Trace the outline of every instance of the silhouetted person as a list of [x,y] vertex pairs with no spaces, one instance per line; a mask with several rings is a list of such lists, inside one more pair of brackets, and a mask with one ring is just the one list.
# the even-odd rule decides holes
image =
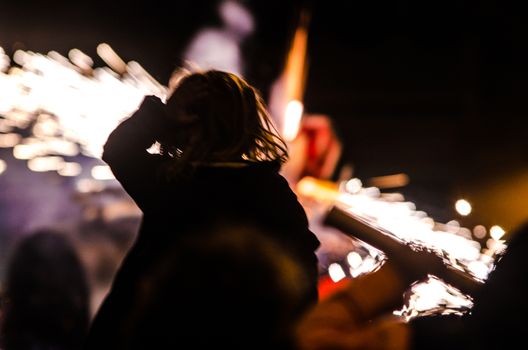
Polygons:
[[[179,82],[165,105],[157,97],[147,96],[137,111],[114,130],[105,144],[103,158],[110,166],[116,177],[142,210],[143,219],[137,239],[118,272],[111,290],[95,318],[88,338],[87,349],[114,348],[120,344],[116,334],[120,333],[125,315],[137,300],[140,281],[150,274],[160,256],[172,249],[188,236],[207,232],[219,222],[228,222],[252,225],[265,231],[302,267],[297,278],[309,287],[301,297],[296,313],[300,314],[317,302],[318,265],[315,251],[320,243],[309,229],[306,213],[286,181],[279,173],[281,165],[288,157],[285,143],[276,132],[262,100],[257,91],[241,78],[226,72],[211,70],[186,75]],[[145,150],[157,141],[161,144],[161,154],[151,154]]]
[[4,350],[66,350],[81,349],[89,324],[89,290],[84,268],[73,245],[62,233],[45,230],[39,230],[19,242],[8,263],[6,282],[4,312],[1,330],[2,338],[0,347]]
[[269,235],[256,228],[227,224],[184,240],[161,258],[153,273],[145,277],[141,285],[138,301],[130,311],[125,328],[126,332],[119,337],[128,340],[123,346],[127,349],[178,348],[185,344],[186,348],[265,349],[293,349],[293,329],[298,320],[296,312],[300,298],[306,286],[300,277],[300,266],[271,239]]

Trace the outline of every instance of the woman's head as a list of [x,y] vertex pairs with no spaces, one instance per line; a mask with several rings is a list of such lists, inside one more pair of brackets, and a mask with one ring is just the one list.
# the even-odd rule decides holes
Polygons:
[[262,99],[256,90],[241,78],[231,73],[214,70],[188,74],[179,80],[167,102],[167,111],[169,118],[173,121],[175,126],[164,136],[164,141],[182,152],[181,159],[190,162],[216,162],[245,160],[256,161],[270,160],[284,162],[287,158],[286,144],[278,134],[272,123]]

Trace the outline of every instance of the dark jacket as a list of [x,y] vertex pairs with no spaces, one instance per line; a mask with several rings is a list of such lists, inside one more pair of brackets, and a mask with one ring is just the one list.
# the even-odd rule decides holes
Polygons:
[[118,126],[110,135],[104,149],[103,160],[108,163],[117,179],[143,212],[143,219],[137,239],[116,275],[111,291],[100,308],[92,325],[87,344],[88,349],[119,348],[118,343],[112,344],[114,335],[127,330],[118,329],[134,302],[141,278],[153,268],[157,258],[188,235],[198,235],[221,223],[231,223],[255,225],[268,233],[300,262],[304,268],[306,282],[310,287],[303,304],[304,309],[317,301],[317,259],[315,252],[319,245],[317,238],[309,229],[306,214],[287,182],[279,173],[279,165],[273,162],[247,163],[238,166],[210,165],[197,167],[190,177],[175,181],[168,181],[163,174],[164,165],[171,159],[160,155],[149,154],[146,150],[154,141],[160,125],[141,107],[137,112]]

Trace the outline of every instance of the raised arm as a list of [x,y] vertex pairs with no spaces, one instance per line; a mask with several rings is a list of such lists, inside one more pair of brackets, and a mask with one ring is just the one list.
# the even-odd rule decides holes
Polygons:
[[143,209],[148,196],[152,191],[156,182],[156,172],[162,160],[162,156],[149,154],[147,150],[157,139],[163,130],[164,104],[160,99],[154,96],[146,96],[138,109],[130,117],[119,124],[109,136],[105,144],[102,158],[110,167],[116,178],[131,197]]

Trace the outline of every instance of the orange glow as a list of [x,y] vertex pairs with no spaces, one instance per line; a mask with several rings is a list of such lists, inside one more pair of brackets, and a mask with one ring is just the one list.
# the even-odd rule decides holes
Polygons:
[[337,292],[346,288],[350,283],[351,279],[344,278],[336,282],[332,280],[330,276],[324,275],[326,276],[321,277],[319,281],[318,288],[319,300],[324,300],[328,298]]
[[275,83],[272,89],[272,95],[270,99],[270,111],[279,126],[279,129],[283,134],[286,121],[288,104],[292,101],[298,101],[302,103],[303,99],[307,69],[306,61],[308,37],[308,26],[309,18],[308,14],[305,10],[301,15],[299,23],[292,39],[291,44],[286,59],[284,69],[282,73]]
[[336,200],[339,194],[338,185],[330,181],[321,180],[311,177],[303,177],[297,184],[296,190],[297,188],[298,193],[306,197],[315,199],[322,202],[332,202]]
[[285,71],[285,93],[288,100],[302,100],[302,97],[304,90],[306,71],[306,58],[308,35],[307,27],[309,19],[307,13],[303,12],[301,16],[300,24],[295,33],[288,56]]
[[97,54],[104,60],[106,64],[110,67],[116,72],[123,75],[126,71],[126,64],[109,45],[105,43],[102,43],[97,46]]
[[380,188],[388,188],[405,187],[409,182],[409,176],[403,173],[389,175],[383,176],[373,177],[368,180],[369,184],[372,186]]

